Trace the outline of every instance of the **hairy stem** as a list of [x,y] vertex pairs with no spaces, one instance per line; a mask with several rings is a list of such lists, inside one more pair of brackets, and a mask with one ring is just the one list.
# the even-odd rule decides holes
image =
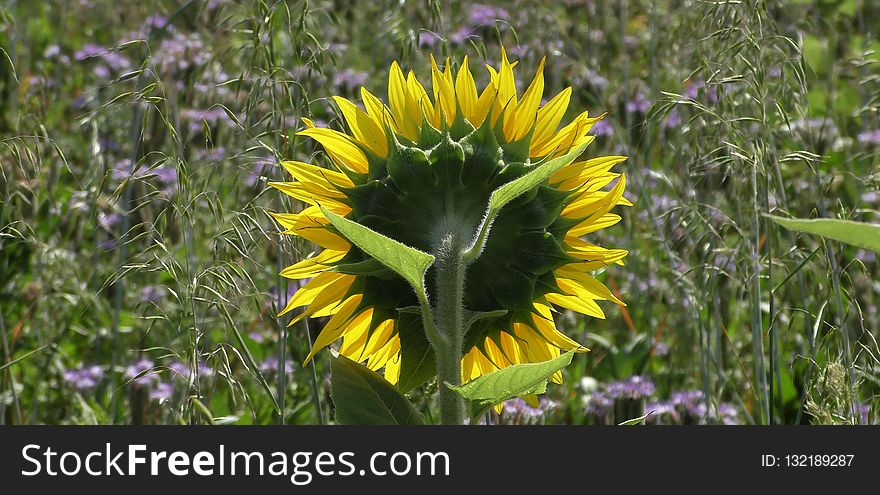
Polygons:
[[465,417],[464,399],[447,385],[457,386],[461,384],[461,367],[463,336],[463,295],[465,264],[452,235],[445,238],[436,262],[437,278],[436,309],[435,313],[437,334],[441,337],[435,345],[439,376],[440,420],[442,424],[463,424]]

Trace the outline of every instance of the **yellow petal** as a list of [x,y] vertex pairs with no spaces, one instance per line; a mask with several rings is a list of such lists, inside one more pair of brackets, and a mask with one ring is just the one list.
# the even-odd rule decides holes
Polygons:
[[618,215],[609,213],[597,218],[591,217],[584,221],[578,224],[567,232],[567,235],[578,237],[615,225],[623,219]]
[[[547,343],[550,348],[546,352],[547,359],[554,357],[552,348],[561,349],[568,351],[573,349],[579,352],[588,352],[587,348],[581,345],[557,329],[548,305],[543,307],[546,308],[546,314],[543,313],[544,309],[539,310],[539,314],[532,314],[532,321],[535,328],[539,333],[542,340]],[[536,310],[540,304],[535,303]]]
[[573,218],[577,219],[586,218],[597,218],[603,215],[615,207],[619,203],[624,191],[626,182],[625,175],[621,175],[617,184],[613,187],[611,191],[600,191],[585,193],[580,195],[563,209],[562,215],[568,218]]
[[[281,164],[288,172],[298,180],[302,182],[313,182],[321,185],[329,189],[334,190],[339,187],[347,188],[354,187],[354,183],[345,174],[299,161],[282,161]],[[339,193],[340,197],[345,197],[343,193]]]
[[343,342],[339,349],[340,353],[353,360],[359,362],[363,360],[364,349],[368,339],[372,319],[373,311],[372,307],[359,314],[347,327],[343,335]]
[[475,123],[476,118],[477,102],[478,99],[476,85],[468,66],[468,56],[465,54],[462,64],[455,81],[455,91],[457,100],[464,117],[475,127],[480,124]]
[[268,186],[275,188],[287,195],[311,205],[320,205],[335,213],[343,216],[350,212],[351,208],[331,196],[326,195],[321,189],[312,184],[299,182],[269,182]]
[[588,112],[584,112],[577,117],[569,124],[554,134],[543,142],[533,141],[530,152],[531,156],[539,157],[554,154],[562,154],[574,146],[585,139],[590,140],[595,137],[584,135],[589,130],[593,123],[599,120],[599,118],[589,118]]
[[498,91],[492,111],[491,122],[493,127],[503,112],[505,115],[505,126],[507,120],[513,116],[517,105],[517,99],[515,81],[512,66],[507,57],[506,51],[502,46],[502,61],[501,68],[497,76],[497,85]]
[[423,115],[436,127],[440,128],[440,124],[438,116],[435,112],[434,107],[425,89],[416,77],[413,71],[410,71],[407,76],[407,86],[411,99],[417,105],[411,105],[408,110],[412,119],[418,122],[418,128],[421,128],[422,120]]
[[[395,327],[395,320],[391,319],[387,319],[376,326],[364,348],[363,354],[365,358],[370,358],[384,347],[394,335]],[[370,369],[377,369],[381,367],[381,364],[375,368]]]
[[[531,148],[535,149],[537,145],[544,143],[551,138],[565,114],[569,104],[572,91],[570,87],[568,87],[554,97],[538,110],[535,131],[533,135]],[[533,152],[531,156],[536,156]]]
[[390,127],[394,132],[399,132],[397,125],[388,108],[375,96],[365,88],[361,88],[361,96],[368,114],[373,120],[379,128],[384,130],[386,127]]
[[[622,306],[627,306],[624,302],[619,300],[606,286],[593,277],[588,274],[576,269],[574,265],[566,265],[553,272],[556,276],[558,286],[572,295],[584,294],[587,297],[594,299],[611,301]],[[570,287],[569,284],[574,284],[579,287]],[[574,289],[569,291],[566,289]]]
[[564,217],[577,219],[586,218],[582,223],[589,223],[602,217],[617,205],[622,197],[626,182],[626,176],[622,174],[619,180],[612,190],[606,193],[599,199],[591,203],[588,197],[579,202],[575,202],[576,207],[572,209],[566,208],[563,212]]
[[330,157],[336,164],[358,173],[367,173],[369,170],[369,163],[366,156],[351,140],[347,135],[335,130],[323,128],[309,128],[297,133],[300,135],[311,137],[320,143]]
[[604,174],[610,170],[613,166],[626,160],[626,156],[604,156],[582,161],[575,162],[559,170],[551,176],[549,182],[556,185],[557,189],[566,190],[570,190],[579,189],[581,185],[585,183],[592,178]]
[[346,251],[324,250],[316,256],[303,260],[282,270],[280,276],[291,279],[297,279],[310,278],[332,267],[331,263],[338,261],[347,253]]
[[362,294],[355,294],[346,299],[340,306],[339,310],[327,323],[321,331],[315,341],[311,350],[305,359],[304,364],[308,363],[314,356],[319,351],[337,340],[345,331],[350,323],[359,324],[361,315],[367,314],[367,310],[354,317],[353,314],[359,306],[363,296]]
[[396,384],[398,382],[401,368],[401,359],[399,352],[386,361],[385,365],[384,378],[392,384]]
[[366,112],[350,101],[340,96],[332,96],[339,107],[355,138],[362,144],[375,154],[381,157],[387,157],[388,149],[387,139],[384,132]]
[[346,291],[354,280],[355,276],[330,272],[320,274],[301,287],[290,299],[285,307],[277,316],[281,316],[298,307],[304,306],[313,303],[319,294],[327,289]]
[[543,57],[540,63],[535,76],[532,82],[525,92],[521,101],[517,105],[515,118],[512,123],[511,134],[507,136],[510,141],[516,141],[526,136],[536,122],[537,113],[543,93],[544,87],[544,80],[543,71],[546,57]]
[[317,207],[311,207],[298,214],[286,214],[270,213],[276,221],[287,228],[281,233],[291,235],[297,235],[314,243],[323,248],[338,251],[348,251],[351,246],[347,240],[327,228],[329,222]]
[[411,96],[404,75],[396,61],[392,63],[389,75],[388,96],[390,109],[399,130],[405,137],[413,141],[417,140],[421,123],[420,115],[414,114],[410,109],[417,104]]
[[456,115],[456,105],[455,92],[448,69],[450,64],[447,59],[446,66],[447,70],[443,72],[440,71],[433,56],[434,55],[430,55],[432,70],[432,84],[436,105],[435,113],[438,124],[442,118],[449,126],[453,123]]
[[582,299],[576,296],[551,293],[544,296],[551,303],[576,312],[601,319],[605,319],[605,314],[598,305],[592,299]]

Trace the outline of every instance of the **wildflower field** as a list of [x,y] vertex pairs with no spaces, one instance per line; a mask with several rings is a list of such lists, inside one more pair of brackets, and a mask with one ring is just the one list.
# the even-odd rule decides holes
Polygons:
[[[389,1],[80,0],[36,2],[7,0],[0,10],[0,424],[323,424],[377,422],[516,424],[875,424],[880,422],[880,270],[878,262],[880,107],[880,4],[867,0],[816,0],[713,2],[694,0],[586,0],[485,2]],[[372,421],[362,381],[390,408]],[[498,373],[516,368],[532,377],[526,383]],[[485,391],[493,378],[510,386]],[[786,222],[819,218],[851,222]]]

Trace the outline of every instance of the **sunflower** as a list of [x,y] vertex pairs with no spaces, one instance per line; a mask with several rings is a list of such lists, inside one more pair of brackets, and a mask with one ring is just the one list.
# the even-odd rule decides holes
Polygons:
[[[409,246],[440,256],[449,239],[472,239],[485,214],[490,194],[498,187],[520,177],[545,160],[556,158],[595,139],[587,132],[600,119],[583,112],[561,126],[573,90],[567,88],[541,105],[544,91],[543,59],[525,93],[517,95],[514,68],[502,47],[500,69],[488,65],[489,83],[479,92],[465,56],[455,74],[448,59],[441,69],[431,56],[431,94],[411,71],[406,75],[395,61],[389,71],[387,105],[367,89],[361,88],[362,107],[341,96],[332,97],[347,125],[347,132],[318,127],[308,118],[300,134],[318,141],[328,156],[332,169],[296,161],[281,162],[295,180],[269,185],[308,205],[298,213],[272,214],[287,234],[300,236],[324,249],[280,272],[288,279],[311,279],[297,291],[280,314],[304,308],[290,323],[306,318],[330,317],[316,339],[306,362],[322,349],[340,340],[339,353],[383,373],[386,379],[407,391],[437,375],[421,319],[407,310],[420,304],[408,282],[348,242],[331,224],[321,208],[354,221]],[[513,364],[547,361],[568,350],[587,350],[558,329],[553,314],[565,309],[596,318],[606,317],[597,300],[625,304],[591,274],[613,264],[621,265],[627,251],[596,246],[583,238],[622,220],[612,208],[632,204],[624,198],[625,176],[610,170],[626,157],[607,156],[569,162],[541,185],[501,209],[480,257],[467,267],[461,299],[468,314],[482,315],[463,334],[460,351],[462,383]],[[429,300],[438,275],[433,267],[426,275]],[[560,371],[552,379],[561,384]]]

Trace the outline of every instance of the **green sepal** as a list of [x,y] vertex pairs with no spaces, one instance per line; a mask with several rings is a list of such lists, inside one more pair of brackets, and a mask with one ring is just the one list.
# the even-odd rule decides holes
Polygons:
[[435,176],[440,184],[445,184],[448,189],[461,184],[461,177],[465,160],[465,155],[463,147],[457,142],[453,141],[449,133],[445,132],[441,141],[429,152],[428,156]]
[[422,149],[403,145],[396,140],[393,147],[389,149],[389,156],[387,162],[387,172],[396,185],[404,192],[424,190],[432,185],[431,168],[428,156]]
[[453,123],[449,128],[449,132],[453,140],[459,141],[472,132],[476,129],[470,122],[466,120],[461,109],[460,104],[456,98],[456,117]]
[[465,153],[465,164],[462,174],[461,179],[464,184],[475,186],[483,184],[490,193],[492,189],[491,182],[498,171],[504,167],[503,152],[496,139],[487,120],[484,124],[460,140],[461,145]]
[[427,150],[439,144],[443,138],[443,133],[428,122],[425,116],[423,114],[422,125],[417,142],[417,146],[422,149]]
[[[530,157],[530,147],[535,127],[533,126],[531,130],[521,139],[509,143],[503,142],[501,144],[501,148],[503,149],[505,162],[518,162],[529,163]],[[499,124],[503,120],[499,117]]]

